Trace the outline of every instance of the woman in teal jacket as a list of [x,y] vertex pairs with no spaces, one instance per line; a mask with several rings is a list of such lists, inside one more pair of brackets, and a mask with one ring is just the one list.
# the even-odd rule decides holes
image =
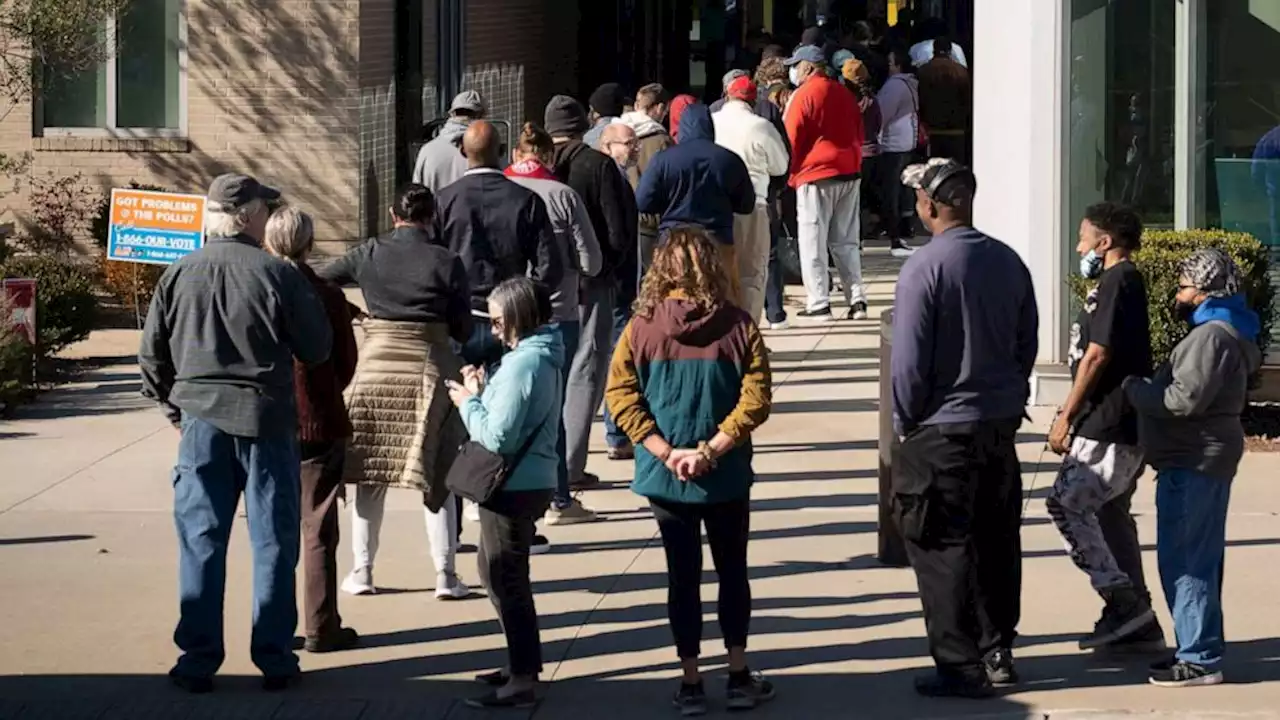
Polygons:
[[565,352],[558,329],[547,325],[551,317],[550,292],[525,277],[516,277],[503,282],[489,295],[488,306],[493,333],[509,350],[488,382],[482,368],[463,368],[464,384],[450,383],[450,397],[457,406],[471,440],[511,460],[532,436],[528,451],[511,470],[505,485],[480,510],[479,571],[508,642],[509,668],[477,677],[481,681],[496,687],[492,693],[467,702],[474,707],[531,707],[536,701],[534,689],[542,664],[538,622],[530,580],[529,551],[534,538],[535,520],[545,513],[556,485],[562,396],[560,377]]

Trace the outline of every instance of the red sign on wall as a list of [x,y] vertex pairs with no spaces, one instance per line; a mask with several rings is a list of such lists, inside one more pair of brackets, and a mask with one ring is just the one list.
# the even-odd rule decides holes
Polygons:
[[12,306],[11,317],[2,319],[15,331],[21,333],[34,345],[36,341],[36,283],[35,279],[15,278],[3,279],[3,289]]

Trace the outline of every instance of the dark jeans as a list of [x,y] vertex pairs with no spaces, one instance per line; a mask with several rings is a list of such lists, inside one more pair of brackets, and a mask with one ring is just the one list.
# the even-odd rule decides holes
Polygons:
[[[610,351],[610,357],[612,357],[612,349],[616,347],[621,336],[631,318],[632,312],[632,305],[635,299],[634,293],[629,297],[625,297],[620,291],[618,300],[613,309],[613,322]],[[602,408],[606,437],[606,442],[609,448],[620,448],[625,447],[631,442],[626,434],[618,429],[606,404]]]
[[702,579],[702,525],[706,527],[707,537],[719,582],[718,617],[726,648],[746,647],[751,613],[751,594],[747,570],[747,549],[749,534],[749,498],[731,502],[715,504],[687,504],[651,499],[650,504],[661,533],[668,569],[668,615],[678,655],[681,659],[698,658],[702,637],[702,604],[700,591]]
[[486,504],[480,507],[480,540],[478,546],[478,569],[481,580],[488,592],[507,642],[510,672],[516,675],[535,675],[543,670],[538,619],[530,579],[529,551],[534,537],[535,522],[546,510],[552,495],[552,491],[528,491],[524,492],[499,492]]
[[295,572],[299,550],[300,457],[297,442],[291,432],[267,439],[232,436],[199,419],[184,415],[177,463],[173,477],[175,496],[174,510],[179,550],[180,617],[173,639],[183,653],[172,671],[188,677],[211,677],[226,659],[223,634],[227,547],[239,499],[243,492],[253,557],[253,624],[250,652],[253,663],[267,676],[289,676],[299,672],[298,659],[292,648],[297,619]]
[[[566,435],[562,411],[561,416],[561,430],[557,443],[558,464],[557,475],[557,485],[553,502],[556,508],[565,508],[571,503],[566,445]],[[566,359],[561,368],[561,377],[562,399],[567,391],[570,363],[567,359],[572,358],[577,350],[581,329],[580,322],[576,321],[563,321],[557,324],[565,350],[564,355]]]
[[881,223],[892,244],[896,245],[910,233],[906,230],[910,224],[907,219],[913,212],[914,204],[908,202],[909,190],[901,182],[901,172],[914,160],[915,152],[892,153],[886,152],[879,156],[876,169],[880,176],[880,189]]
[[338,631],[342,625],[337,605],[337,567],[336,556],[339,539],[338,499],[344,497],[343,472],[346,450],[345,441],[323,443],[302,443],[301,448],[301,507],[302,553],[304,564],[304,624],[306,635],[310,637],[329,635]]
[[931,653],[941,674],[976,681],[985,678],[982,659],[993,650],[1012,648],[1020,615],[1021,572],[1020,507],[1022,484],[1014,443],[1021,419],[920,427],[907,437],[895,453],[893,487],[896,518],[906,540],[908,555],[917,575]]
[[1100,507],[1096,514],[1104,539],[1119,567],[1130,579],[1136,591],[1150,603],[1151,597],[1146,581],[1142,561],[1141,549],[1136,522],[1131,513],[1132,500],[1139,484],[1134,481],[1128,491]]
[[771,323],[779,323],[787,320],[787,313],[785,309],[784,280],[778,254],[778,244],[783,232],[783,224],[778,201],[768,203],[770,230],[770,241],[765,292],[765,300],[766,320]]

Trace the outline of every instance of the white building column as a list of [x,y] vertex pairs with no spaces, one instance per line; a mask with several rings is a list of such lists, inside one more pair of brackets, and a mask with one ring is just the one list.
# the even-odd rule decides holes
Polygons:
[[1064,282],[1067,270],[1067,222],[1063,210],[1066,143],[1063,131],[1067,40],[1065,29],[1067,0],[974,0],[973,85],[973,166],[978,182],[975,210],[975,226],[1016,249],[1031,270],[1040,313],[1039,360],[1040,364],[1065,363],[1067,296]]

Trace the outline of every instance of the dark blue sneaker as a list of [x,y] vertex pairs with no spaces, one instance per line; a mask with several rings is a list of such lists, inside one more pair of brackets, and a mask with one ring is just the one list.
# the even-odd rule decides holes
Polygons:
[[673,697],[672,704],[680,713],[684,717],[692,717],[705,715],[708,711],[708,704],[703,684],[699,682],[692,685],[681,683],[679,690]]

